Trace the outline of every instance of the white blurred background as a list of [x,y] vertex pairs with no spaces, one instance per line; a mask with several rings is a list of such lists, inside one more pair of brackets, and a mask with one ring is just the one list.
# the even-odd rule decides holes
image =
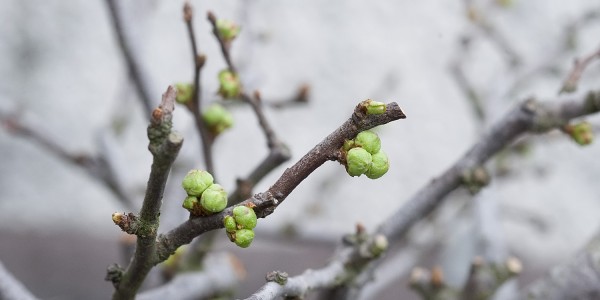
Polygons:
[[[265,190],[289,166],[349,117],[356,103],[368,98],[384,102],[397,101],[409,118],[376,129],[391,160],[390,173],[378,180],[349,177],[338,163],[327,163],[304,181],[274,214],[258,223],[256,246],[240,252],[222,236],[217,248],[237,252],[248,265],[248,280],[241,295],[245,295],[261,286],[265,270],[281,269],[295,275],[304,269],[321,267],[342,234],[352,232],[357,221],[372,230],[415,192],[459,158],[495,120],[526,96],[561,101],[557,93],[574,59],[600,47],[600,6],[596,0],[422,1],[221,1],[193,1],[199,50],[208,56],[202,75],[205,104],[217,100],[217,72],[226,66],[205,16],[207,9],[242,26],[241,36],[233,44],[233,58],[247,90],[259,89],[265,101],[289,98],[305,83],[311,87],[309,105],[282,109],[266,108],[266,113],[281,138],[291,149],[294,157],[259,183],[256,192]],[[102,153],[109,157],[127,194],[137,202],[142,200],[151,160],[145,135],[146,117],[133,87],[104,1],[0,0],[0,112],[19,115],[19,121],[71,152],[95,155]],[[482,211],[491,211],[494,245],[499,256],[514,255],[522,260],[526,270],[521,283],[527,283],[550,267],[568,258],[585,243],[600,226],[600,167],[598,143],[581,148],[558,132],[527,139],[526,151],[505,153],[488,166],[496,172],[492,185],[474,198],[464,192],[453,193],[443,210],[424,227],[412,260],[406,266],[442,264],[450,283],[461,284],[471,259],[480,252],[478,238],[491,234],[479,231]],[[0,260],[39,297],[46,299],[106,299],[113,287],[103,280],[106,265],[122,260],[118,247],[119,230],[110,220],[112,212],[127,210],[105,186],[78,167],[65,161],[31,139],[0,128]],[[190,46],[182,14],[183,1],[135,1],[121,2],[121,12],[150,86],[155,105],[168,85],[193,79]],[[218,138],[214,150],[219,183],[233,191],[236,178],[246,176],[267,153],[264,138],[249,107],[234,106],[235,127]],[[188,111],[181,107],[175,110],[174,127],[184,135],[185,142],[167,187],[160,231],[166,231],[185,220],[186,212],[179,207],[185,194],[178,184],[186,170],[203,167],[199,139]],[[594,63],[585,73],[576,96],[599,86],[600,68]],[[406,270],[399,270],[392,284],[408,299],[419,299],[406,290]],[[478,117],[465,90],[465,81],[477,96],[484,118]],[[296,242],[276,240],[292,231],[298,234]],[[466,76],[464,82],[457,78],[456,67]],[[587,118],[598,128],[600,117]],[[398,293],[378,296],[389,300]]]

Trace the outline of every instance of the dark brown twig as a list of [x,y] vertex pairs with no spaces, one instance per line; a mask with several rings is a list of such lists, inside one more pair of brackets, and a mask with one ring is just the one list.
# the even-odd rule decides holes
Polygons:
[[213,33],[219,42],[220,48],[221,46],[221,51],[229,70],[233,73],[237,74],[238,73],[234,65],[233,65],[230,53],[231,42],[223,40],[219,33],[217,29],[217,19],[215,15],[210,11],[207,12],[207,18],[211,24],[213,28]]
[[204,55],[200,54],[197,48],[195,33],[193,25],[193,9],[188,1],[186,1],[183,9],[184,21],[185,21],[192,49],[192,57],[194,64],[194,86],[192,98],[192,101],[188,102],[186,106],[193,116],[197,129],[199,133],[202,146],[204,160],[207,171],[212,174],[214,178],[218,178],[215,170],[212,152],[212,147],[215,137],[209,130],[202,119],[201,73],[201,70],[204,65],[206,58]]
[[148,80],[144,78],[144,73],[142,70],[141,64],[137,57],[133,54],[136,52],[131,44],[131,39],[127,39],[122,17],[119,12],[117,0],[106,0],[114,28],[119,44],[122,53],[129,72],[129,76],[134,83],[135,88],[142,103],[147,115],[151,114],[153,107],[150,94],[151,94],[148,84]]
[[565,93],[570,93],[576,91],[579,81],[585,69],[595,60],[600,58],[600,48],[594,52],[586,56],[581,59],[575,59],[573,68],[565,80],[558,94]]

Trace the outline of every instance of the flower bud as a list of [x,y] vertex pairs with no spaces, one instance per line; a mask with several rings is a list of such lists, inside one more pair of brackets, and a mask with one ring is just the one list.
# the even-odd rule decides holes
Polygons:
[[387,239],[385,235],[380,234],[376,234],[378,235],[374,236],[372,242],[370,246],[370,250],[373,256],[378,256],[380,255],[387,250],[389,244]]
[[194,210],[195,205],[199,204],[198,203],[198,198],[195,196],[189,196],[187,197],[186,197],[182,205],[182,207],[186,209],[191,212],[192,211]]
[[225,98],[234,98],[238,97],[241,91],[241,83],[238,76],[234,73],[228,70],[222,70],[218,75],[219,83],[220,85],[218,93]]
[[577,144],[582,145],[588,145],[592,143],[593,139],[593,128],[589,122],[582,122],[572,125],[567,125],[565,129],[566,131]]
[[377,134],[371,131],[367,130],[368,131],[363,131],[358,134],[354,140],[354,144],[367,150],[370,154],[374,154],[380,151],[381,147],[381,143],[380,139]]
[[223,41],[228,42],[232,41],[238,35],[240,31],[240,27],[232,21],[224,19],[218,19],[216,22],[216,28],[219,36]]
[[217,103],[214,103],[207,108],[203,113],[202,117],[204,122],[212,133],[218,134],[225,130],[233,125],[233,118],[231,114],[221,105]]
[[233,209],[233,216],[238,228],[243,229],[252,229],[256,227],[257,223],[257,217],[253,209],[243,205],[239,205]]
[[377,115],[385,113],[387,108],[385,103],[374,101],[370,99],[366,101],[366,107],[368,116],[369,115]]
[[227,232],[230,233],[234,233],[237,229],[237,225],[234,218],[232,216],[228,215],[223,219],[224,226]]
[[342,149],[346,152],[355,147],[355,143],[354,140],[345,140]]
[[226,208],[227,204],[227,193],[220,184],[212,184],[202,193],[200,202],[203,209],[211,213],[215,213],[220,212]]
[[249,247],[253,240],[255,235],[253,231],[254,230],[246,229],[240,229],[235,232],[235,244],[242,248],[246,248]]
[[182,182],[182,186],[188,195],[193,196],[199,197],[210,185],[212,185],[214,180],[211,174],[205,171],[197,170],[191,170],[184,178]]
[[368,178],[372,179],[376,179],[382,177],[389,169],[389,162],[388,157],[384,151],[380,151],[377,153],[372,155],[372,163],[368,169],[365,174]]
[[176,102],[181,104],[185,104],[189,103],[192,99],[194,90],[194,86],[190,83],[176,83],[175,86],[177,91],[176,98]]
[[362,148],[358,147],[350,149],[347,153],[346,160],[346,169],[347,173],[351,176],[359,176],[365,173],[369,168],[372,162],[372,158],[370,153]]

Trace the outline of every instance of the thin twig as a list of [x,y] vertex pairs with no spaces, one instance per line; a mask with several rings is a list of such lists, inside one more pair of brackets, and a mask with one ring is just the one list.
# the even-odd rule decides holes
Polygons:
[[586,56],[581,59],[575,59],[573,68],[565,80],[558,94],[565,93],[570,93],[576,91],[579,81],[584,71],[588,66],[590,64],[595,60],[600,58],[600,48],[594,52]]
[[100,182],[111,191],[116,198],[127,207],[132,208],[134,204],[122,187],[108,161],[101,152],[98,156],[93,156],[80,153],[72,153],[53,140],[24,124],[19,120],[18,116],[2,113],[0,113],[0,122],[11,132],[17,135],[28,138],[39,144],[42,148],[58,157],[68,163],[79,167],[87,172],[90,177]]
[[129,73],[130,77],[134,83],[135,88],[142,103],[147,115],[151,114],[153,108],[152,101],[151,92],[149,88],[148,80],[144,78],[144,73],[142,70],[141,64],[138,58],[134,55],[135,51],[130,39],[126,38],[126,29],[124,26],[125,21],[120,14],[116,0],[106,0],[111,18],[121,51],[125,60]]
[[134,256],[130,264],[119,280],[115,282],[115,291],[112,299],[133,299],[149,271],[156,263],[156,238],[164,189],[171,167],[183,143],[183,139],[179,134],[171,132],[172,120],[172,112],[174,108],[176,93],[174,88],[169,86],[162,99],[161,105],[153,111],[150,126],[148,127],[149,149],[153,156],[153,161],[143,204],[137,222],[137,244]]
[[229,70],[233,73],[237,74],[238,73],[234,65],[233,65],[230,53],[231,42],[227,42],[222,39],[218,32],[217,27],[217,19],[215,15],[210,11],[207,12],[207,18],[212,25],[213,33],[219,42],[221,49],[222,53]]
[[192,114],[201,139],[204,160],[207,171],[212,174],[214,178],[218,178],[215,170],[212,152],[212,147],[215,137],[208,129],[202,118],[202,97],[201,92],[202,88],[201,83],[201,71],[204,65],[206,59],[204,55],[200,54],[197,48],[196,39],[193,23],[193,9],[189,1],[186,1],[183,9],[184,21],[185,21],[192,49],[192,57],[194,64],[194,88],[192,97],[192,101],[188,102],[186,106]]

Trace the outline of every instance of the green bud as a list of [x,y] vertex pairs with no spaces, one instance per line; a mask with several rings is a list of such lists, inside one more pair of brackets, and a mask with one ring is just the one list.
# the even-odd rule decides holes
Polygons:
[[583,146],[591,144],[593,140],[593,130],[592,125],[588,122],[583,122],[572,125],[567,125],[566,131],[576,143]]
[[211,213],[215,213],[220,212],[226,208],[227,204],[227,193],[220,184],[213,184],[207,188],[202,194],[200,202],[203,209]]
[[350,149],[347,153],[346,160],[346,169],[347,173],[351,176],[359,176],[365,173],[369,168],[372,162],[372,158],[370,153],[362,148],[358,147]]
[[186,197],[182,205],[182,207],[183,207],[189,211],[193,211],[195,206],[198,202],[198,200],[196,196],[189,196],[187,197]]
[[370,100],[366,100],[366,104],[367,114],[370,115],[377,115],[385,113],[387,108],[385,103],[375,101],[368,99]]
[[233,124],[233,118],[231,114],[221,105],[217,103],[213,103],[203,113],[202,117],[204,122],[212,133],[218,134],[226,129],[230,128]]
[[211,174],[205,171],[197,170],[190,170],[184,178],[182,182],[182,186],[188,195],[193,196],[199,197],[210,185],[212,185],[214,180]]
[[379,234],[373,237],[370,249],[371,253],[375,256],[379,256],[380,255],[387,250],[389,244],[387,239],[385,235]]
[[194,90],[194,86],[190,83],[176,83],[175,86],[177,91],[176,98],[176,102],[182,104],[186,104],[192,100],[192,98]]
[[240,31],[240,27],[232,21],[223,19],[219,19],[216,21],[216,25],[217,31],[222,40],[226,42],[232,41],[238,35]]
[[342,149],[346,152],[355,147],[355,143],[354,140],[345,140]]
[[388,157],[384,151],[380,151],[377,153],[372,155],[372,163],[368,170],[367,170],[365,174],[368,178],[372,179],[376,179],[382,177],[389,169],[389,162]]
[[355,145],[363,148],[369,152],[370,154],[374,154],[380,151],[381,147],[381,143],[380,139],[377,134],[371,131],[367,130],[359,133],[356,137],[354,141]]
[[252,229],[256,227],[257,223],[257,217],[253,209],[243,205],[239,205],[233,209],[233,216],[237,224],[238,228],[243,229]]
[[238,76],[234,73],[226,69],[221,71],[218,76],[220,86],[218,93],[225,98],[234,98],[238,97],[241,91],[241,83]]
[[237,225],[234,218],[232,216],[228,215],[223,219],[224,226],[227,232],[232,233],[236,231],[237,229]]
[[246,229],[240,229],[235,232],[235,244],[242,248],[246,248],[249,247],[253,240],[255,235],[253,231],[254,230]]

